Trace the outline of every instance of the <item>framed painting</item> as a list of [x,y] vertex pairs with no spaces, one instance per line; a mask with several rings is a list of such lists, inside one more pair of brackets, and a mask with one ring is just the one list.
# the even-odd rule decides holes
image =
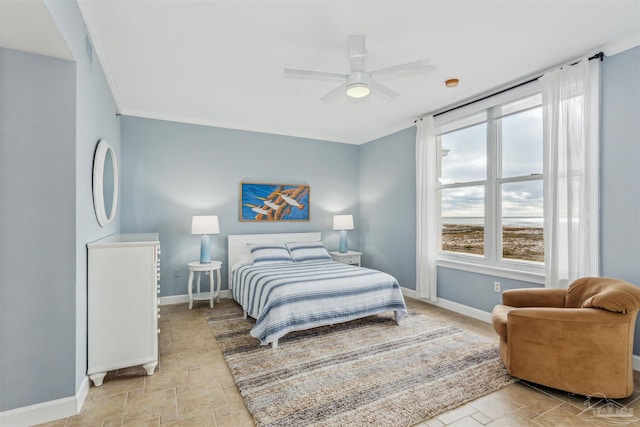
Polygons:
[[248,183],[241,183],[240,208],[240,221],[309,221],[310,217],[309,201],[310,197],[310,187],[306,185],[274,184]]

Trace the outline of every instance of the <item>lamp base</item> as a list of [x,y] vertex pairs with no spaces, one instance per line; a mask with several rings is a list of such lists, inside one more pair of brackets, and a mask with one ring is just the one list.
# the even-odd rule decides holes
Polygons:
[[200,259],[200,263],[203,264],[210,263],[211,261],[210,248],[210,240],[208,235],[202,235],[201,240]]
[[346,230],[342,230],[338,232],[340,233],[339,252],[342,253],[346,253],[348,252],[347,245],[347,232]]

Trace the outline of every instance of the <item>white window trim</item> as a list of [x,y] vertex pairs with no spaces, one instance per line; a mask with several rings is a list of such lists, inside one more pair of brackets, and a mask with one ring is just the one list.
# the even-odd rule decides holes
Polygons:
[[492,265],[467,262],[469,260],[460,260],[450,259],[455,256],[443,258],[439,257],[437,261],[437,266],[452,269],[487,275],[489,276],[505,278],[544,285],[545,281],[544,267],[541,272],[536,272],[498,266]]
[[[498,209],[501,202],[487,204],[487,200],[496,200],[498,188],[502,183],[517,182],[542,179],[540,174],[522,177],[497,178],[497,161],[499,157],[489,139],[487,153],[488,166],[487,173],[487,180],[452,184],[447,185],[446,188],[465,187],[477,185],[483,185],[485,189],[485,235],[492,236],[485,240],[484,256],[450,252],[439,250],[437,254],[437,266],[540,284],[545,284],[545,268],[544,263],[540,263],[505,259],[498,259],[497,248],[499,244],[499,238],[495,229],[498,225]],[[540,93],[541,89],[538,80],[486,99],[435,117],[436,130],[442,125],[482,111],[487,111],[491,114],[491,108],[500,105],[522,98]],[[489,132],[497,132],[496,121],[488,119]],[[438,212],[438,223],[442,225],[441,210],[439,207]],[[442,238],[440,234],[438,244],[440,247]],[[485,185],[486,182],[493,182],[495,185]]]

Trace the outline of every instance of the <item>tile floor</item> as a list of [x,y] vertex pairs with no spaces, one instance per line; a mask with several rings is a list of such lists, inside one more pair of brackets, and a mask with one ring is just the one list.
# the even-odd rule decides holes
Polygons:
[[[189,310],[187,303],[161,307],[160,362],[154,376],[147,376],[141,367],[129,368],[109,373],[101,387],[91,387],[80,414],[41,425],[46,427],[97,426],[190,426],[253,426],[252,420],[237,389],[219,348],[205,320],[210,308],[202,303]],[[419,424],[420,427],[458,426],[567,426],[606,425],[603,418],[593,417],[594,408],[584,404],[586,398],[518,382],[493,393]],[[408,308],[497,339],[491,325],[407,297]],[[640,375],[636,372],[636,390],[632,396],[618,402],[631,410],[640,420]],[[230,300],[221,300],[220,304],[236,304]]]

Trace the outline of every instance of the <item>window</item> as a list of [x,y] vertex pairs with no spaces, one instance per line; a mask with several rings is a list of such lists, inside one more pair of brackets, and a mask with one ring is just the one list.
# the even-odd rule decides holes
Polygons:
[[498,103],[494,100],[472,110],[467,107],[465,115],[458,112],[454,118],[440,117],[436,123],[440,163],[438,167],[440,204],[440,244],[439,259],[487,265],[515,270],[535,272],[542,271],[544,259],[543,224],[543,136],[541,95],[529,89],[524,94],[520,91],[502,94]]

